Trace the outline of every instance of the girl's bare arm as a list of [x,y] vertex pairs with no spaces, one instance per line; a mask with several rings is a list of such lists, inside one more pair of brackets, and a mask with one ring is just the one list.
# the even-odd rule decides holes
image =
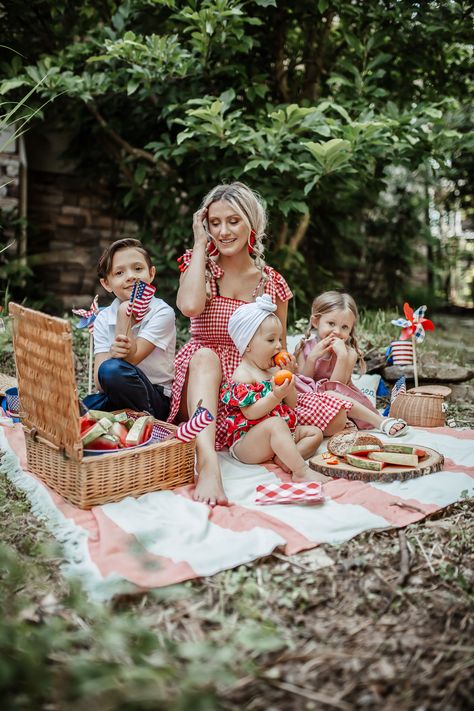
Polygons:
[[333,344],[333,349],[336,354],[336,363],[333,371],[331,375],[331,379],[346,384],[350,381],[355,363],[354,359],[351,352],[343,342],[338,340]]
[[275,407],[281,403],[283,399],[287,399],[288,396],[294,389],[293,385],[294,381],[293,377],[291,382],[287,380],[281,385],[276,385],[272,378],[272,386],[273,390],[264,397],[260,399],[251,405],[241,408],[242,413],[246,419],[258,419],[270,413]]

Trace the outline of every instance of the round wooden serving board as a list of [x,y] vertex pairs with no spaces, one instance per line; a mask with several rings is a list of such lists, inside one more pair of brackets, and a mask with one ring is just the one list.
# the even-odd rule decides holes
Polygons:
[[379,472],[362,469],[356,467],[349,464],[339,457],[340,463],[336,465],[328,465],[326,459],[321,455],[317,455],[312,458],[308,462],[311,468],[329,477],[342,478],[353,480],[361,480],[367,482],[389,482],[397,480],[402,481],[418,477],[435,472],[442,471],[444,463],[444,458],[441,454],[434,450],[420,445],[412,445],[427,452],[426,456],[420,460],[416,468],[404,467],[392,465],[387,465]]

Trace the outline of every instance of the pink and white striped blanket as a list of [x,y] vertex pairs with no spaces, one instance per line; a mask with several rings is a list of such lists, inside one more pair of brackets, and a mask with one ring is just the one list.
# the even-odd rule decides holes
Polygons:
[[336,479],[325,486],[326,502],[311,506],[282,504],[261,506],[255,503],[257,485],[289,480],[276,466],[244,466],[225,453],[220,455],[226,492],[232,505],[213,509],[192,500],[190,486],[173,491],[157,492],[84,511],[70,505],[26,471],[24,440],[20,425],[11,428],[0,427],[0,450],[4,450],[1,467],[3,472],[28,495],[34,512],[64,544],[65,572],[80,578],[92,598],[105,599],[118,592],[164,586],[228,569],[267,555],[279,548],[289,555],[326,543],[339,544],[365,531],[406,526],[458,500],[474,494],[474,430],[432,429],[413,428],[403,441],[437,449],[446,457],[444,471],[405,482],[370,484]]

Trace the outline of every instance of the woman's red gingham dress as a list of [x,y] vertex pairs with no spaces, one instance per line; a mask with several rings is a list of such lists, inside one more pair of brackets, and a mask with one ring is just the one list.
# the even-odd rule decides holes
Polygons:
[[[211,298],[207,301],[205,309],[199,316],[190,319],[191,340],[180,349],[175,358],[175,378],[173,382],[171,411],[167,421],[172,422],[178,413],[182,393],[191,357],[202,347],[211,348],[218,356],[221,363],[223,380],[231,380],[234,372],[242,359],[228,333],[228,322],[234,311],[245,302],[220,296],[217,282],[223,275],[223,269],[209,259]],[[298,397],[297,412],[299,424],[312,424],[324,429],[339,411],[343,407],[350,410],[351,404],[325,394],[309,393]],[[270,266],[264,266],[266,278],[263,291],[269,295],[275,304],[278,299],[284,302],[291,298],[292,294],[284,278]],[[216,427],[216,449],[219,450],[226,446],[227,432],[226,421],[227,407],[219,400]],[[188,266],[193,252],[189,249],[183,256],[181,263],[183,269]],[[300,397],[304,398],[301,402],[301,415],[299,411]],[[255,290],[254,295],[259,291],[260,283]]]

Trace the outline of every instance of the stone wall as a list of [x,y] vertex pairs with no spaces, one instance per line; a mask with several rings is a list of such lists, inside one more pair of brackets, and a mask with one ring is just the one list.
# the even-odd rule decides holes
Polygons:
[[89,186],[83,177],[35,170],[30,168],[28,172],[28,252],[36,279],[45,284],[45,290],[55,293],[65,309],[89,306],[94,293],[103,293],[96,277],[96,267],[99,256],[107,245],[123,236],[134,236],[137,231],[136,223],[115,219],[109,194],[105,188],[99,185]]

